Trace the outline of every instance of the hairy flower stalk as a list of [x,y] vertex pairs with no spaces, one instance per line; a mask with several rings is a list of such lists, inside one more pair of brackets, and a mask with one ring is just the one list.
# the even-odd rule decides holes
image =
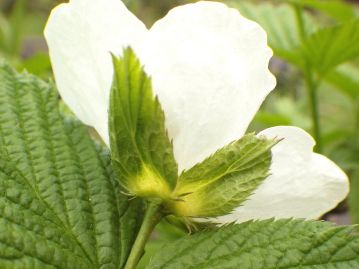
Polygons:
[[154,228],[161,219],[163,215],[161,213],[161,201],[153,201],[148,204],[142,225],[138,233],[138,235],[135,241],[130,254],[125,265],[124,269],[135,269],[144,251],[144,247]]

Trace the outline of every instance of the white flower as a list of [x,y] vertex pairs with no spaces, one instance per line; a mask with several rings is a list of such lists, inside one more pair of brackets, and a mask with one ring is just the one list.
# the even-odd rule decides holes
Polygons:
[[[62,98],[83,122],[94,127],[108,145],[108,104],[113,72],[110,52],[120,56],[124,47],[131,46],[139,57],[147,72],[152,76],[154,92],[158,95],[166,116],[166,126],[174,145],[174,152],[180,171],[189,168],[228,143],[241,137],[266,96],[275,86],[275,79],[267,68],[273,51],[267,46],[266,33],[258,24],[241,16],[238,11],[216,2],[200,2],[174,8],[162,19],[156,22],[149,30],[130,12],[120,0],[73,0],[66,4],[61,4],[52,11],[45,32],[57,85]],[[272,149],[273,156],[271,174],[247,201],[230,215],[221,217],[222,221],[239,221],[277,217],[317,218],[337,205],[348,194],[348,179],[341,169],[325,157],[312,152],[314,141],[306,132],[298,128],[281,126],[264,130],[260,135],[285,139]]]

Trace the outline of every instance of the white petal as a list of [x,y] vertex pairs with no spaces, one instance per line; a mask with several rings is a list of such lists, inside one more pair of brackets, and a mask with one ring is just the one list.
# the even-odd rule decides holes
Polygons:
[[311,136],[301,129],[294,127],[279,126],[264,130],[258,135],[263,135],[269,138],[277,137],[284,139],[272,149],[272,156],[271,174],[247,201],[230,215],[219,218],[219,221],[223,223],[234,221],[241,222],[252,219],[283,218],[298,218],[315,219],[334,208],[347,196],[349,189],[348,179],[345,173],[334,163],[323,155],[311,152],[315,143]]
[[119,55],[124,47],[130,45],[134,47],[142,40],[147,32],[146,28],[125,6],[120,0],[71,0],[69,4],[61,4],[52,11],[45,30],[45,35],[50,51],[50,55],[58,89],[64,101],[83,122],[94,127],[108,145],[108,138],[107,113],[113,70],[110,52]]
[[178,7],[171,10],[167,16],[155,23],[150,30],[149,39],[145,44],[140,54],[140,58],[145,65],[146,71],[152,75],[154,90],[157,93],[166,115],[166,124],[170,136],[173,140],[175,156],[180,170],[189,168],[223,146],[243,135],[248,125],[267,94],[275,87],[275,79],[268,69],[268,62],[273,53],[267,45],[266,33],[259,25],[241,16],[237,10],[229,8],[223,4],[214,2],[199,2]]

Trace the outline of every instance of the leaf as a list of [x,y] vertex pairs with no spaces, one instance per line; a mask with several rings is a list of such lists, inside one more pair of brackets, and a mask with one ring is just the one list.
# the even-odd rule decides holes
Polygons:
[[58,111],[58,95],[52,86],[28,74],[18,74],[5,63],[0,61],[0,268],[57,268],[76,269],[121,268],[126,260],[135,237],[141,220],[141,202],[136,200],[129,202],[127,197],[123,195],[110,166],[109,153],[91,140],[85,127],[76,121],[64,118]]
[[153,97],[151,80],[145,73],[133,50],[129,48],[124,50],[122,58],[113,58],[115,72],[110,101],[110,114],[109,119],[111,151],[113,165],[123,186],[132,194],[145,197],[152,196],[157,196],[167,199],[176,184],[177,178],[177,165],[174,158],[172,144],[167,135],[164,122],[164,114],[159,103],[158,99]]
[[302,99],[298,100],[285,96],[279,95],[277,91],[277,96],[272,96],[273,100],[269,99],[266,103],[266,105],[262,111],[258,111],[253,121],[251,126],[249,128],[253,130],[262,130],[268,128],[272,126],[283,125],[293,125],[299,127],[303,129],[309,129],[311,125],[311,121],[305,113],[306,106]]
[[334,86],[339,90],[350,97],[356,100],[359,96],[359,80],[358,76],[359,72],[359,67],[358,67],[353,64],[344,64],[342,65],[341,65],[336,69],[329,72],[325,78],[327,82],[328,82]]
[[359,20],[355,20],[353,21],[347,22],[340,25],[324,28],[309,36],[300,47],[298,53],[303,56],[303,60],[302,65],[308,65],[316,70],[322,76],[326,74],[326,73],[340,64],[359,57],[359,46],[354,44],[359,44]]
[[254,121],[255,122],[251,124],[260,123],[261,123],[267,126],[284,125],[291,125],[291,120],[288,116],[284,115],[276,114],[270,112],[262,111],[258,111],[255,116]]
[[[259,4],[253,4],[242,1],[231,2],[231,5],[238,9],[242,15],[259,23],[265,30],[267,32],[269,45],[274,51],[275,55],[293,64],[298,64],[300,61],[300,57],[295,50],[301,45],[301,35],[297,26],[295,10],[290,5],[286,4],[274,5],[269,3]],[[317,27],[309,16],[305,13],[303,13],[304,28],[305,32],[309,34],[315,31]]]
[[[312,18],[305,12],[301,13],[304,25],[303,29],[304,37],[300,32],[297,22],[296,15],[294,8],[286,4],[275,5],[266,3],[257,5],[241,2],[240,3],[234,2],[232,5],[237,8],[242,14],[251,19],[258,22],[267,32],[270,46],[273,50],[275,55],[291,63],[304,70],[309,66],[322,76],[340,64],[353,59],[359,56],[359,46],[353,45],[359,43],[359,20],[350,20],[338,25],[328,27],[324,27],[319,30]],[[319,1],[310,1],[314,3]]]
[[275,140],[268,140],[262,137],[258,138],[253,134],[249,134],[219,150],[214,154],[181,175],[175,190],[175,195],[181,198],[170,204],[171,210],[180,216],[201,217],[214,217],[230,213],[236,207],[246,200],[253,191],[262,183],[269,173],[269,168],[271,161],[271,147],[278,142]]
[[307,0],[287,0],[287,1],[303,7],[308,7],[322,12],[337,20],[338,21],[342,21],[342,22],[358,18],[356,11],[353,6],[343,1],[339,0],[323,0],[319,1]]
[[342,269],[359,268],[359,236],[352,233],[353,227],[335,227],[327,222],[296,220],[266,220],[264,221],[251,221],[236,225],[231,225],[185,237],[165,246],[151,261],[147,269],[158,269],[162,268],[171,269],[178,268],[185,269],[189,268],[204,269],[230,269],[234,268],[247,269],[275,269],[279,268],[288,269],[296,268],[315,269],[325,269],[338,268]]
[[24,60],[23,65],[24,68],[31,73],[39,76],[44,74],[47,71],[51,70],[51,64],[50,59],[48,53],[40,52],[39,52]]

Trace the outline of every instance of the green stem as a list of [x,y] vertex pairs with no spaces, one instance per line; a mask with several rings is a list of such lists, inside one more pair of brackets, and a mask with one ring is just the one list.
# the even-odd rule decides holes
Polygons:
[[163,216],[160,211],[161,207],[161,204],[156,202],[149,202],[145,214],[141,227],[138,234],[126,263],[124,269],[135,269],[143,254],[145,245],[151,234],[153,230]]
[[316,143],[316,150],[318,153],[322,152],[321,130],[320,125],[320,116],[318,98],[317,92],[318,84],[314,82],[312,75],[312,73],[310,67],[307,67],[307,70],[305,75],[307,88],[309,92],[309,98],[311,110],[313,129],[314,136]]
[[[320,124],[320,119],[319,106],[317,92],[318,87],[319,83],[319,80],[315,81],[313,77],[313,73],[312,69],[310,65],[306,63],[304,69],[305,69],[304,74],[306,86],[308,90],[309,94],[309,99],[311,111],[313,130],[314,137],[316,141],[316,151],[320,153],[322,150],[321,129]],[[307,35],[305,28],[303,16],[302,8],[297,5],[294,5],[298,29],[302,41],[303,43]]]

